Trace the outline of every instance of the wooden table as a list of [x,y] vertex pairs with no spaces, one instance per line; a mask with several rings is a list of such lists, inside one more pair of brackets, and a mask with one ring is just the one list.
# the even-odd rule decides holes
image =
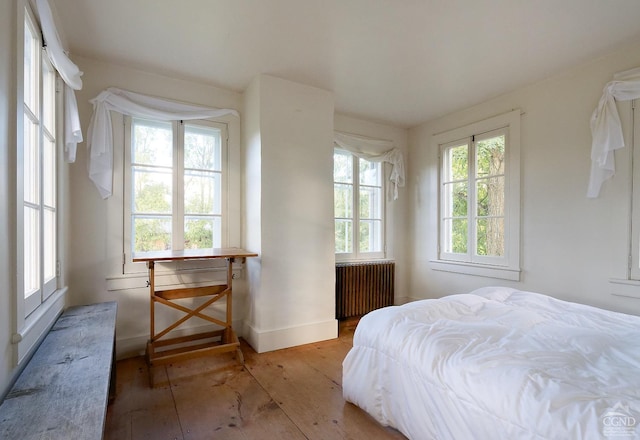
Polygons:
[[[241,362],[243,358],[238,339],[232,327],[232,296],[233,262],[237,260],[245,261],[246,257],[256,257],[257,253],[253,253],[237,248],[211,248],[207,249],[192,249],[180,251],[163,251],[138,253],[133,256],[133,262],[146,262],[149,272],[150,302],[150,338],[147,344],[146,356],[150,369],[150,379],[153,387],[153,366],[207,354],[237,351]],[[227,263],[227,279],[225,284],[164,290],[155,290],[155,272],[154,267],[156,262],[168,262],[190,260],[208,260],[210,259],[225,259]],[[178,337],[165,337],[174,329],[193,317],[197,317],[221,327],[220,330],[204,332]],[[159,332],[155,327],[155,309],[156,303],[184,312],[184,316]],[[224,321],[203,313],[206,308],[222,299],[226,299],[226,317]],[[173,301],[186,298],[202,297],[211,296],[205,302],[192,309]]]

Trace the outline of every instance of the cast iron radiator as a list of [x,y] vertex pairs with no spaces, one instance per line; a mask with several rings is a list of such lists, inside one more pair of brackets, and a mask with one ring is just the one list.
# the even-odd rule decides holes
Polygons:
[[394,281],[395,263],[390,261],[357,263],[342,263],[336,264],[336,319],[340,319],[357,316],[361,316],[375,309],[394,304]]

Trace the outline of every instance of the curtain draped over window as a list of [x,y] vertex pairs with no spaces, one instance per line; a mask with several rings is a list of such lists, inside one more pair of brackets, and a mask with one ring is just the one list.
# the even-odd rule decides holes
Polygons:
[[70,163],[75,162],[77,143],[83,141],[76,98],[74,90],[78,90],[82,89],[82,73],[79,69],[69,58],[66,54],[62,46],[48,1],[49,0],[37,0],[36,3],[45,44],[45,49],[53,66],[58,72],[65,83],[64,90],[65,107],[64,118],[65,160]]
[[90,101],[93,105],[94,111],[89,125],[87,145],[89,150],[89,175],[104,200],[112,195],[113,153],[112,123],[109,111],[115,111],[122,114],[131,116],[165,121],[188,120],[214,118],[232,114],[239,117],[237,110],[211,108],[187,104],[150,96],[115,88],[109,88]]
[[[338,132],[334,132],[334,144],[338,147],[348,151],[358,157],[374,162],[386,162],[392,164],[392,172],[389,180],[394,183],[394,200],[398,199],[398,187],[404,187],[405,183],[405,172],[403,155],[401,151],[393,146],[393,142],[385,140],[380,140],[372,139],[356,135]],[[382,153],[376,153],[381,150],[387,150]],[[369,151],[377,151],[373,154]]]
[[614,80],[606,84],[601,98],[591,117],[592,145],[591,157],[592,163],[590,179],[587,193],[587,197],[592,198],[598,197],[603,182],[613,176],[615,172],[614,150],[624,147],[624,141],[621,123],[615,101],[626,101],[640,98],[640,67],[614,75]]

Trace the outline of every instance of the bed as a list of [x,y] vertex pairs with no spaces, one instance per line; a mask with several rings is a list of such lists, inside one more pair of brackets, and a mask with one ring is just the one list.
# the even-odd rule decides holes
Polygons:
[[470,293],[419,301],[372,311],[363,317],[356,328],[353,344],[343,363],[343,394],[346,400],[362,408],[383,425],[394,427],[412,440],[434,439],[575,439],[640,438],[640,318],[555,299],[544,295],[507,288],[482,288]]

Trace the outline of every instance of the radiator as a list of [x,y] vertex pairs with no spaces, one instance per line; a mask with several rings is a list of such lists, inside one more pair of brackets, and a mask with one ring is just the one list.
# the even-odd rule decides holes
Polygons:
[[336,319],[340,319],[357,316],[361,316],[375,309],[394,304],[394,278],[395,266],[394,262],[385,261],[383,262],[361,263],[344,263],[336,264]]

